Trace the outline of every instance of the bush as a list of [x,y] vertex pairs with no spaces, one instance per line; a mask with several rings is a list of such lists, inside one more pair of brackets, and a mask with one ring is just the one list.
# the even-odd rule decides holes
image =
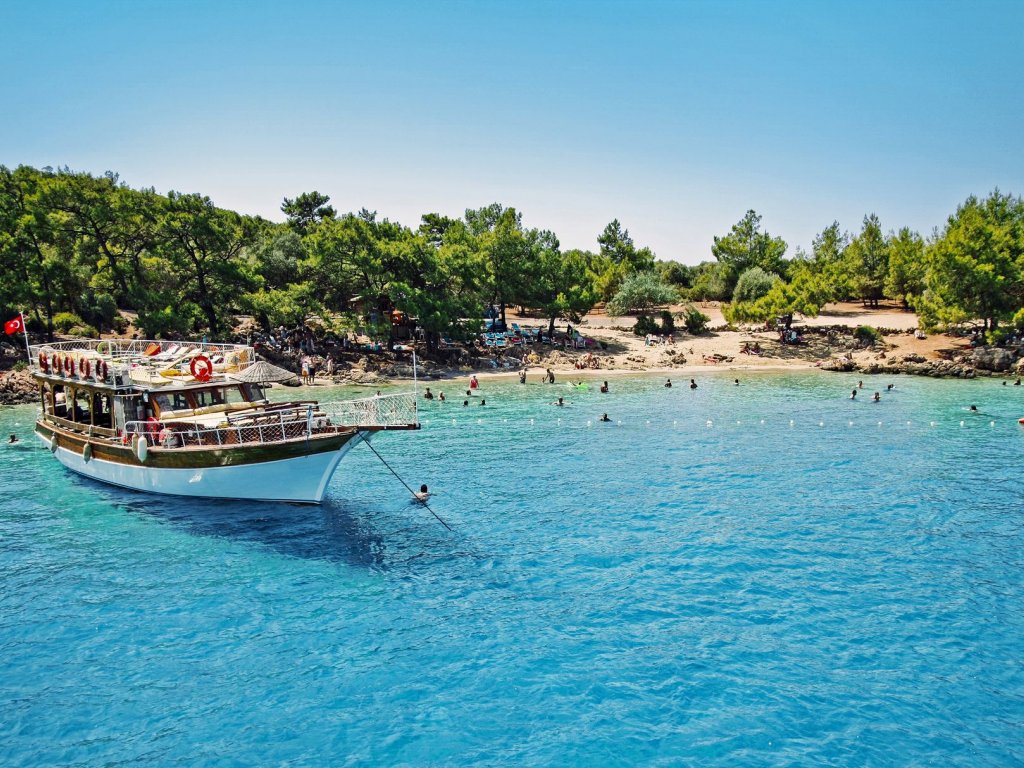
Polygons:
[[76,314],[69,312],[59,312],[53,316],[53,325],[55,330],[60,333],[65,334],[69,332],[73,327],[82,325],[84,320]]
[[870,346],[881,340],[881,334],[873,327],[861,325],[854,332],[854,337],[862,346]]
[[687,331],[691,334],[698,335],[706,332],[711,318],[700,312],[697,308],[692,305],[687,305],[680,316],[683,321]]
[[660,332],[664,335],[670,335],[675,333],[675,320],[673,314],[667,310],[663,310],[660,315],[661,319],[661,325]]
[[111,327],[114,332],[118,334],[124,334],[128,329],[129,323],[122,315],[116,315],[111,322]]
[[985,335],[986,343],[990,346],[1002,346],[1006,342],[1010,335],[1010,331],[1005,328],[995,328],[997,329],[987,331]]
[[20,372],[25,370],[28,368],[28,364],[24,360],[20,360],[12,366],[12,370],[16,372]]
[[633,333],[638,336],[646,336],[650,334],[657,334],[659,330],[657,323],[653,318],[647,315],[639,315],[633,328]]
[[95,338],[99,336],[98,330],[93,326],[85,323],[81,323],[74,326],[67,331],[67,335],[76,337]]
[[740,275],[733,293],[732,299],[734,303],[752,303],[765,296],[780,279],[778,275],[767,272],[759,267],[753,267],[746,270]]

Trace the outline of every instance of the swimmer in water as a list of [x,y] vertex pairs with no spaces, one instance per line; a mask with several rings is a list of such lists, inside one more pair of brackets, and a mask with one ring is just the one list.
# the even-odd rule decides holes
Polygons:
[[695,380],[691,378],[690,385],[691,390],[696,389],[698,385],[696,384]]
[[740,384],[740,382],[738,378],[734,380],[734,384],[735,386],[739,386]]
[[421,502],[425,502],[430,496],[427,484],[421,484],[420,489],[415,495],[416,499]]
[[604,413],[600,419],[599,420],[599,421],[604,422],[610,422],[611,420],[608,415],[607,413]]
[[552,402],[553,405],[559,406],[563,406],[566,404],[564,401],[563,397],[559,397],[557,400]]
[[666,383],[664,385],[665,388],[670,388],[672,387],[672,383],[670,379],[667,379]]
[[972,412],[977,413],[978,409],[976,405],[972,404],[969,408],[969,411]]
[[873,401],[875,402],[879,402],[880,400],[880,394],[879,392],[875,392],[873,396]]
[[857,392],[856,388],[851,391],[850,399],[852,400],[856,399]]
[[18,439],[15,433],[11,433],[9,437],[8,444],[14,444],[18,442]]
[[607,381],[604,381],[601,387],[600,388],[600,392],[603,393],[608,393],[609,391],[609,386]]

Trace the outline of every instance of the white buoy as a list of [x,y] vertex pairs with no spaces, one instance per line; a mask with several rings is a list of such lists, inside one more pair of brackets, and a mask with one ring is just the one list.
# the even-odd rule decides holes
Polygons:
[[853,421],[849,421],[848,424],[849,427],[853,427],[854,426],[854,422]]
[[795,423],[794,420],[791,419],[789,422],[789,426],[792,427],[793,427]]
[[931,423],[930,421],[930,426],[934,427],[936,426],[936,422],[932,421]]
[[588,420],[586,425],[588,426],[586,427],[590,427],[591,425],[591,421]]
[[713,424],[712,420],[707,420],[706,425],[706,426],[710,427],[714,425]]
[[736,423],[737,425],[741,425],[742,422],[739,420],[737,420]]
[[530,424],[532,425],[536,422],[535,421],[532,417],[530,420]]
[[678,421],[674,420],[673,422],[673,426],[677,426],[678,425]]
[[882,427],[883,425],[883,424],[880,420],[877,424],[878,427]]
[[819,427],[824,427],[824,422],[822,421],[819,422]]
[[964,421],[960,421],[960,426],[963,427],[965,426],[965,422]]
[[990,421],[990,427],[994,427],[995,426],[995,422],[994,421]]
[[763,418],[761,421],[760,419],[760,424],[763,425],[765,424],[765,420]]

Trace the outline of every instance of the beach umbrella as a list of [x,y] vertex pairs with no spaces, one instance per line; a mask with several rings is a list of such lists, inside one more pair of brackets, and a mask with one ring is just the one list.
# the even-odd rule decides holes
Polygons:
[[261,384],[279,382],[283,382],[296,378],[296,374],[283,368],[274,365],[264,360],[259,360],[238,373],[229,374],[228,377],[239,382]]

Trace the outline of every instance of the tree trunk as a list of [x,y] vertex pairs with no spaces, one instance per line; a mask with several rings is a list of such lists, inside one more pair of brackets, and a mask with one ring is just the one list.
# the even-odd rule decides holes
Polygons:
[[556,319],[553,315],[550,319],[548,333],[548,337],[553,338],[555,326]]

